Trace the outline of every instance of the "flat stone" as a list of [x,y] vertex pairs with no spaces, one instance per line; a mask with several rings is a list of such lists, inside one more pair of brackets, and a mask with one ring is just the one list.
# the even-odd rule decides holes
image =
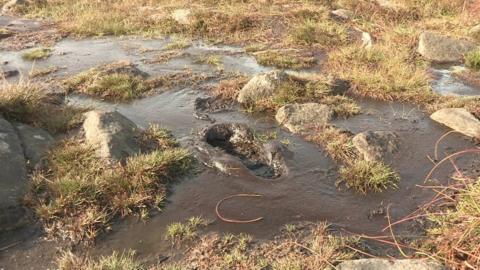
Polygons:
[[45,130],[33,127],[23,124],[17,124],[16,127],[18,134],[24,149],[24,154],[30,165],[33,168],[38,164],[48,151],[55,141],[53,137]]
[[347,261],[340,263],[337,267],[338,270],[446,270],[446,267],[433,261],[422,260],[418,259],[401,259],[395,260],[379,259],[373,258],[375,259],[363,259]]
[[21,205],[21,203],[27,188],[27,178],[26,163],[23,152],[21,142],[14,128],[9,122],[2,118],[0,118],[0,162],[1,166],[0,175],[0,231],[13,229],[18,226],[20,226],[24,211]]
[[332,110],[328,106],[323,104],[313,103],[306,103],[304,104],[289,104],[282,107],[278,110],[275,117],[278,123],[284,126],[293,133],[301,133],[313,127],[323,127],[327,125],[333,114]]
[[430,117],[431,119],[444,125],[467,136],[476,138],[480,140],[480,120],[478,119],[472,114],[465,109],[461,108],[448,108],[444,109],[441,109],[433,113]]
[[367,131],[358,134],[354,136],[352,140],[353,144],[357,150],[363,157],[366,161],[381,161],[389,154],[395,152],[398,148],[398,138],[396,134],[392,132],[384,131]]
[[424,32],[420,35],[418,47],[417,51],[426,59],[430,61],[441,63],[455,62],[459,62],[463,60],[464,54],[472,50],[476,47],[472,42],[464,40],[455,39],[451,37],[431,32]]
[[85,113],[85,120],[83,126],[85,133],[85,140],[87,144],[93,146],[97,151],[98,156],[102,158],[116,160],[122,160],[129,156],[134,155],[140,152],[140,145],[137,140],[138,132],[138,128],[135,123],[116,111],[107,111],[96,110]]
[[350,20],[354,15],[354,13],[352,11],[344,9],[339,9],[331,11],[331,15],[335,18],[337,18],[343,20]]
[[248,104],[259,100],[265,98],[272,96],[275,92],[280,84],[286,80],[288,76],[285,72],[281,71],[270,71],[272,72],[263,73],[255,75],[240,91],[238,95],[237,100],[239,103]]

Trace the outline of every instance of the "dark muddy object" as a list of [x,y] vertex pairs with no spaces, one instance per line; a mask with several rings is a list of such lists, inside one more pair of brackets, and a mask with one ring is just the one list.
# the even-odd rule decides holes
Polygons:
[[234,103],[223,100],[219,98],[211,97],[200,97],[195,99],[194,110],[197,112],[205,112],[214,113],[219,112],[230,111],[234,109]]
[[276,178],[282,175],[285,171],[285,166],[283,160],[282,150],[279,146],[271,145],[264,147],[255,140],[253,133],[247,125],[243,124],[216,124],[205,130],[203,136],[206,142],[211,145],[225,150],[229,154],[238,157],[245,166],[255,175],[264,178]]

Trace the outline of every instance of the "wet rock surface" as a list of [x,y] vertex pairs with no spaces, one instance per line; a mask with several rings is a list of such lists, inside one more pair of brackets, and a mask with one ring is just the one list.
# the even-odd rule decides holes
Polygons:
[[458,132],[471,137],[475,138],[480,139],[480,120],[473,115],[465,109],[461,108],[447,108],[445,109],[441,109],[433,113],[430,117],[434,120]]
[[284,126],[290,131],[294,133],[301,133],[305,131],[309,128],[317,126],[321,127],[327,125],[333,114],[331,109],[327,105],[315,103],[306,103],[304,104],[289,104],[282,107],[278,110],[275,117],[278,123]]
[[276,91],[278,86],[283,82],[288,79],[288,75],[282,71],[270,71],[272,72],[258,74],[253,77],[241,90],[238,95],[237,100],[239,103],[248,104],[264,98],[272,96]]
[[96,149],[98,154],[101,158],[117,160],[122,160],[129,156],[136,154],[140,152],[140,146],[137,140],[138,130],[137,125],[121,114],[115,111],[107,111],[95,110],[86,113],[83,128],[85,135],[85,140],[88,145],[90,145]]
[[409,259],[387,260],[389,259],[360,259],[358,260],[347,261],[340,263],[337,267],[337,269],[342,270],[387,270],[385,269],[394,270],[446,270],[447,268],[440,264],[436,262],[423,260]]
[[36,167],[55,141],[51,134],[44,130],[39,128],[32,127],[28,125],[20,124],[16,124],[15,127],[17,131],[23,147],[25,156],[28,161],[30,169]]
[[27,177],[26,164],[20,139],[18,137],[14,127],[9,122],[2,118],[0,118],[0,162],[1,166],[0,175],[0,230],[9,230],[21,225],[24,211],[20,205],[27,188]]
[[[260,143],[256,141],[253,131],[245,124],[233,124],[228,123],[224,124],[216,124],[204,130],[203,135],[204,140],[210,145],[223,150],[229,154],[239,158],[242,163],[255,175],[264,178],[275,178],[280,176],[285,170],[285,166],[283,160],[283,154],[284,149],[276,144],[272,143],[268,144],[264,147]],[[215,167],[220,168],[221,172],[225,170],[223,165],[215,164]]]
[[463,40],[455,39],[451,37],[432,32],[424,32],[420,35],[418,47],[417,51],[425,58],[431,61],[440,63],[459,62],[463,60],[464,54],[474,49],[475,49],[475,44],[469,41]]
[[392,154],[394,152],[398,149],[399,141],[398,136],[394,132],[384,131],[367,131],[358,134],[354,136],[352,140],[353,144],[357,150],[363,157],[366,161],[382,161],[388,154]]

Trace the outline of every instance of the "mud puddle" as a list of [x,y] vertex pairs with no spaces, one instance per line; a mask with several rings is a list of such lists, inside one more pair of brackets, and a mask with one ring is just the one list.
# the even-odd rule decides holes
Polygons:
[[[213,222],[205,230],[223,233],[247,233],[259,239],[271,239],[284,224],[303,221],[326,221],[347,230],[359,233],[378,234],[387,223],[384,213],[387,205],[391,205],[390,211],[393,221],[410,213],[433,196],[432,192],[417,186],[423,184],[424,177],[433,166],[426,155],[433,155],[433,145],[448,129],[433,122],[417,108],[408,105],[360,101],[363,111],[361,115],[345,120],[337,120],[332,123],[355,133],[370,130],[385,130],[397,133],[401,141],[399,150],[388,162],[402,177],[398,189],[365,196],[348,190],[339,190],[335,185],[338,166],[317,146],[278,127],[271,117],[250,115],[238,110],[213,113],[208,115],[217,123],[233,123],[246,124],[256,133],[276,134],[276,139],[283,142],[291,153],[284,158],[286,171],[273,179],[262,178],[236,156],[219,148],[212,152],[214,156],[204,156],[198,147],[204,143],[199,135],[200,131],[212,125],[211,121],[205,121],[195,117],[195,99],[208,95],[201,87],[188,87],[162,93],[126,104],[112,104],[80,96],[70,96],[69,103],[96,108],[115,109],[144,128],[150,123],[157,123],[172,130],[183,145],[191,149],[200,161],[218,158],[231,165],[229,173],[223,173],[216,169],[199,164],[200,171],[174,185],[163,211],[155,214],[145,223],[132,218],[114,224],[112,232],[104,235],[92,250],[93,254],[106,254],[114,250],[134,249],[142,256],[156,258],[159,254],[172,255],[171,243],[165,239],[166,226],[174,222],[181,222],[193,216],[203,216]],[[109,39],[93,40],[65,40],[55,45],[52,56],[34,65],[45,67],[55,65],[62,66],[61,70],[48,76],[55,78],[73,74],[95,66],[120,60],[130,60],[152,76],[168,72],[178,72],[186,67],[194,71],[216,74],[219,67],[195,62],[196,56],[214,53],[222,56],[223,70],[250,75],[267,70],[237,48],[208,46],[202,43],[195,43],[184,51],[189,52],[189,56],[171,59],[165,63],[145,63],[144,59],[152,58],[168,44],[171,40]],[[214,210],[217,202],[228,196],[241,193],[262,195],[256,198],[236,198],[225,202],[222,206],[222,214],[230,218],[243,220],[263,217],[261,221],[249,224],[231,224],[218,220]],[[456,134],[451,134],[440,146],[440,153],[464,149],[472,146],[472,142]],[[32,64],[21,60],[21,51],[2,55],[9,64],[25,73],[32,69]],[[447,182],[452,169],[445,165],[435,173],[439,183]],[[415,233],[410,224],[403,224],[397,227],[398,234],[406,235]],[[457,161],[458,166],[467,166],[468,159],[460,157]]]

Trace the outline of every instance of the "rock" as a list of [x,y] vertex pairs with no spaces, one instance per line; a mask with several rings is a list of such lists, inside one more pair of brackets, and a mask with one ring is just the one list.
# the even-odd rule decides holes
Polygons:
[[19,75],[19,71],[14,69],[7,69],[9,70],[4,70],[0,71],[0,78],[6,78],[13,77]]
[[401,259],[395,260],[379,259],[373,258],[375,259],[362,259],[347,261],[340,263],[337,267],[338,270],[402,270],[446,270],[447,268],[437,262],[417,259]]
[[397,135],[395,133],[386,131],[367,131],[358,134],[354,136],[352,140],[353,144],[366,161],[380,161],[384,159],[386,155],[392,153],[398,149],[398,143],[399,143]]
[[193,23],[194,19],[194,17],[190,9],[177,9],[172,12],[171,17],[178,23],[184,25],[188,25]]
[[470,29],[469,34],[474,40],[475,38],[475,40],[480,42],[480,24],[475,26]]
[[284,126],[292,132],[295,133],[301,133],[307,129],[316,126],[325,126],[332,117],[332,110],[327,106],[322,104],[314,103],[307,103],[303,104],[289,104],[282,107],[278,110],[275,117],[278,123]]
[[248,104],[256,101],[273,95],[281,83],[288,79],[288,75],[282,71],[270,71],[272,72],[263,73],[255,75],[240,91],[238,95],[237,100],[239,103]]
[[332,18],[333,17],[342,20],[350,20],[354,15],[354,13],[352,11],[344,9],[338,9],[331,11]]
[[446,126],[467,136],[473,137],[479,139],[480,139],[480,120],[476,118],[473,114],[462,108],[447,108],[445,109],[441,109],[433,113],[430,117],[435,121],[445,125]]
[[362,32],[362,38],[361,36],[362,43],[362,47],[367,48],[365,49],[370,49],[372,47],[373,43],[371,35],[367,32]]
[[17,9],[22,6],[26,4],[26,1],[24,0],[11,0],[9,1],[3,5],[2,9],[2,13],[8,13],[12,12],[16,9]]
[[16,127],[18,134],[24,149],[24,154],[30,165],[33,168],[38,164],[53,144],[55,140],[48,132],[42,129],[37,128],[22,124],[17,124]]
[[474,49],[475,49],[475,45],[470,41],[454,39],[454,38],[446,36],[431,32],[424,32],[420,35],[418,47],[417,51],[425,58],[430,61],[442,63],[455,62],[459,62],[463,60],[464,54]]
[[102,158],[116,160],[122,160],[129,156],[134,155],[140,152],[140,146],[137,140],[138,132],[137,126],[130,120],[121,114],[117,112],[95,110],[85,113],[85,120],[83,124],[83,128],[85,132],[86,143],[96,148],[98,156]]
[[26,164],[20,140],[13,126],[7,121],[0,117],[0,162],[1,166],[0,175],[0,231],[13,229],[21,225],[24,212],[21,202],[26,191],[27,187],[27,177]]

